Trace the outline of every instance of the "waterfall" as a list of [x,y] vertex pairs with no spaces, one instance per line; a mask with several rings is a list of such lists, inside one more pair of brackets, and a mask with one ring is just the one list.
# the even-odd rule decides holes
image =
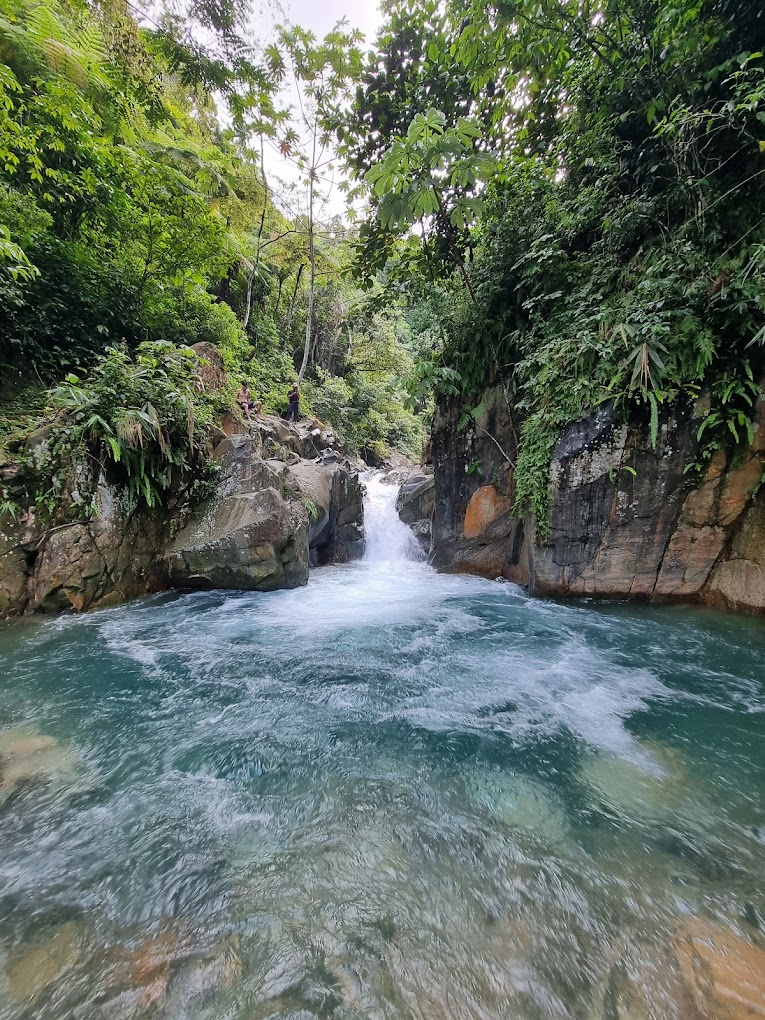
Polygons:
[[395,504],[398,493],[398,486],[385,481],[381,472],[367,472],[362,479],[366,491],[365,508],[365,527],[366,543],[365,562],[374,564],[393,563],[404,561],[419,561],[423,559],[423,554],[418,542],[409,527],[402,522],[398,515]]

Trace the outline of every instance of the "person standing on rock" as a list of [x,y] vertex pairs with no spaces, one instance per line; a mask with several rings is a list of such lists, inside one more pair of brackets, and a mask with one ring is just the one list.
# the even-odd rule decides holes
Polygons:
[[299,421],[299,401],[300,397],[298,380],[297,382],[296,380],[288,394],[289,407],[286,416],[287,421],[291,420],[295,422]]

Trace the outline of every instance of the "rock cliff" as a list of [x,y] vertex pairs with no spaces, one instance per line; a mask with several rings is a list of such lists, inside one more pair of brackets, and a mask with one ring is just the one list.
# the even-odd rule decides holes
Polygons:
[[435,482],[432,472],[415,471],[401,483],[396,504],[396,508],[402,521],[410,527],[426,553],[430,549],[432,520],[435,497]]
[[[306,584],[310,565],[349,561],[363,556],[363,494],[357,473],[338,451],[335,437],[311,418],[293,426],[268,415],[246,424],[228,415],[216,434],[211,459],[217,470],[213,494],[193,507],[189,488],[177,490],[164,508],[129,508],[122,494],[89,467],[77,468],[82,490],[96,494],[90,520],[45,528],[32,509],[19,521],[4,519],[0,531],[0,617],[31,611],[86,610],[173,587],[269,590]],[[214,360],[204,351],[208,385],[219,385],[221,380],[213,377]],[[44,431],[35,441],[45,445]],[[13,465],[0,469],[12,473]]]
[[174,586],[269,590],[301,585],[307,582],[309,565],[348,561],[363,556],[363,497],[357,474],[335,453],[324,452],[313,460],[289,458],[290,463],[262,457],[275,429],[285,430],[296,446],[310,441],[310,432],[300,426],[291,428],[277,419],[256,421],[249,434],[228,436],[217,447],[212,458],[222,471],[217,493],[196,512],[169,548],[169,578]]
[[732,458],[719,449],[702,475],[685,470],[698,456],[697,432],[705,407],[677,406],[662,417],[655,449],[651,448],[644,422],[625,422],[608,406],[566,429],[555,447],[549,473],[550,510],[546,534],[540,538],[532,521],[512,516],[517,445],[511,412],[500,388],[485,395],[483,415],[462,433],[457,428],[460,410],[455,402],[442,402],[437,411],[432,438],[435,492],[430,559],[438,568],[504,577],[528,586],[534,594],[551,596],[580,596],[691,601],[765,614],[765,490],[759,491],[765,468],[765,400],[757,405],[754,441],[745,453]]

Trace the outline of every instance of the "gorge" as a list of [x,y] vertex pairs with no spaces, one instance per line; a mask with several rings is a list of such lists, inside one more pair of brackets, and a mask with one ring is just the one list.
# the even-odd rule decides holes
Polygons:
[[373,475],[365,477],[367,548],[363,561],[314,569],[307,587],[273,592],[166,593],[82,615],[22,618],[0,627],[0,1017],[4,1020],[156,1016],[187,1020],[219,1018],[502,1017],[684,1018],[753,1016],[763,1007],[765,827],[761,667],[765,638],[760,622],[702,610],[530,599],[517,585],[434,572],[395,512],[396,487]]
[[[765,985],[765,4],[758,0],[412,0],[303,6],[311,27],[288,22],[293,5],[245,0],[0,0],[0,1020],[764,1020]],[[368,40],[354,26],[359,14],[378,23]]]

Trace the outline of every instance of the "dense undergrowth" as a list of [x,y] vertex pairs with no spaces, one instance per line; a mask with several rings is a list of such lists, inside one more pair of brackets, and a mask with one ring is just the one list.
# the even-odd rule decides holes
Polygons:
[[543,532],[547,516],[549,459],[561,429],[605,401],[614,401],[626,416],[643,422],[653,443],[664,408],[707,392],[711,407],[700,428],[699,469],[719,446],[739,447],[750,440],[753,411],[765,362],[765,10],[744,0],[677,0],[669,5],[640,0],[592,3],[520,0],[512,4],[448,5],[401,3],[393,5],[347,122],[346,158],[371,201],[371,217],[362,234],[360,272],[371,282],[380,264],[407,289],[413,304],[439,302],[437,340],[418,364],[418,385],[474,408],[486,387],[501,384],[519,438],[515,511],[533,510]]
[[[407,354],[393,319],[380,319],[343,272],[351,254],[347,230],[338,222],[307,220],[304,208],[280,201],[264,171],[263,143],[279,144],[286,157],[300,143],[279,96],[292,36],[284,31],[285,52],[259,49],[244,41],[245,5],[199,3],[181,20],[167,7],[141,19],[131,4],[49,0],[0,0],[0,464],[13,460],[24,469],[25,436],[42,425],[46,430],[46,465],[35,464],[38,501],[50,518],[63,495],[65,468],[79,457],[96,458],[135,502],[160,503],[179,478],[203,473],[204,439],[214,416],[233,403],[242,380],[270,413],[286,411],[287,392],[302,362],[306,368],[302,411],[320,414],[342,434],[350,452],[385,454],[394,446],[419,455],[421,422],[403,407]],[[189,344],[210,341],[222,352],[228,376],[227,390],[214,398],[199,391]],[[354,37],[338,35],[330,49],[300,35],[301,52],[319,66]],[[366,366],[359,359],[371,345],[394,355]],[[5,493],[5,513],[21,513]],[[309,318],[311,345],[303,344]]]

